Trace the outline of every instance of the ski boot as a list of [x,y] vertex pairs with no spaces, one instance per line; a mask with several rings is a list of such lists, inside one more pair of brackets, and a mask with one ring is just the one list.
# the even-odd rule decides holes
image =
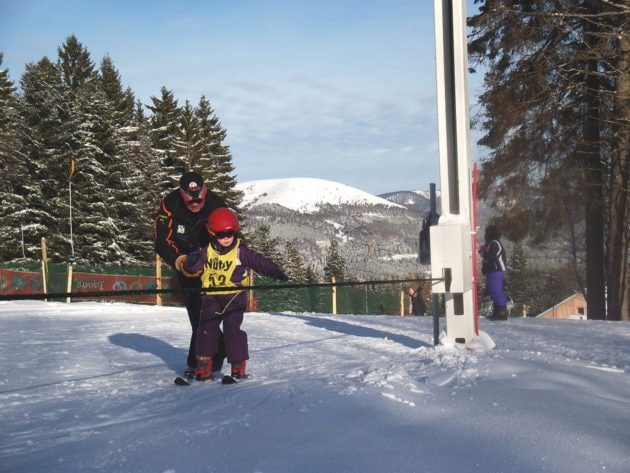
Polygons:
[[507,307],[502,306],[497,308],[496,307],[490,320],[505,321],[508,319],[508,314]]
[[197,355],[197,366],[195,370],[195,379],[200,381],[204,381],[212,379],[212,357],[206,356]]
[[246,369],[246,361],[244,360],[240,362],[233,363],[231,367],[231,376],[235,379],[243,379],[247,378]]

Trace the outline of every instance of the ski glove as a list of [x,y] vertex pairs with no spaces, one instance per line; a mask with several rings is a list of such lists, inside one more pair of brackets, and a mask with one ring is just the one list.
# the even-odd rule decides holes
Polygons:
[[204,270],[200,270],[196,272],[190,272],[186,271],[185,266],[187,262],[188,256],[186,255],[181,255],[175,260],[175,265],[176,269],[180,271],[184,276],[191,278],[200,277]]

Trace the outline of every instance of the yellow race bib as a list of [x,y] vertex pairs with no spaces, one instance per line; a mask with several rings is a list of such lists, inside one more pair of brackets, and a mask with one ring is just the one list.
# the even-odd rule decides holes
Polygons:
[[[202,288],[209,289],[216,287],[239,287],[231,279],[236,267],[241,264],[238,255],[239,251],[240,239],[235,246],[228,252],[224,254],[219,254],[210,244],[207,248],[206,260],[201,278]],[[205,294],[230,294],[240,292],[241,288],[231,291],[206,291]],[[248,285],[248,279],[245,275],[241,282],[242,285]]]

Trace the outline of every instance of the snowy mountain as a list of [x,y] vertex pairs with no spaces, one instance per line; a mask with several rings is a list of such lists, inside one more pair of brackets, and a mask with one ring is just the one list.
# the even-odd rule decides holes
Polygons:
[[292,178],[252,181],[241,183],[236,187],[244,193],[243,205],[247,207],[244,227],[247,232],[255,232],[257,227],[264,224],[270,228],[270,236],[282,242],[290,241],[299,252],[305,264],[320,272],[323,268],[331,239],[336,238],[340,244],[340,250],[352,274],[368,279],[376,277],[400,277],[418,272],[421,268],[417,261],[418,247],[418,236],[424,214],[419,212],[417,207],[410,208],[352,187],[332,181],[310,178]]
[[[413,190],[415,191],[399,191],[382,194],[379,197],[383,198],[389,201],[403,206],[410,209],[414,209],[420,212],[424,215],[428,213],[430,209],[430,193],[427,191]],[[437,193],[438,207],[439,209],[439,193]]]
[[390,201],[350,186],[333,181],[315,178],[288,178],[284,179],[272,179],[249,181],[236,185],[237,190],[244,192],[243,205],[250,208],[266,204],[274,204],[303,213],[313,213],[328,205],[379,205],[389,207],[404,207]]

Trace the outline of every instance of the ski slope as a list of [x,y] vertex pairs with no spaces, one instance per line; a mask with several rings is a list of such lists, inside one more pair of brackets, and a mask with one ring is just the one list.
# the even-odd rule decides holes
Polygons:
[[183,370],[189,335],[188,319],[183,308],[87,302],[69,304],[23,301],[0,303],[0,472],[5,473],[72,472],[223,473],[418,473],[533,473],[627,473],[630,469],[630,323],[513,319],[507,322],[482,322],[482,327],[498,345],[492,351],[470,351],[458,346],[433,347],[431,318],[383,316],[336,316],[323,314],[247,313],[244,325],[250,343],[249,380],[230,386],[201,382],[185,388],[173,385],[173,378]]

